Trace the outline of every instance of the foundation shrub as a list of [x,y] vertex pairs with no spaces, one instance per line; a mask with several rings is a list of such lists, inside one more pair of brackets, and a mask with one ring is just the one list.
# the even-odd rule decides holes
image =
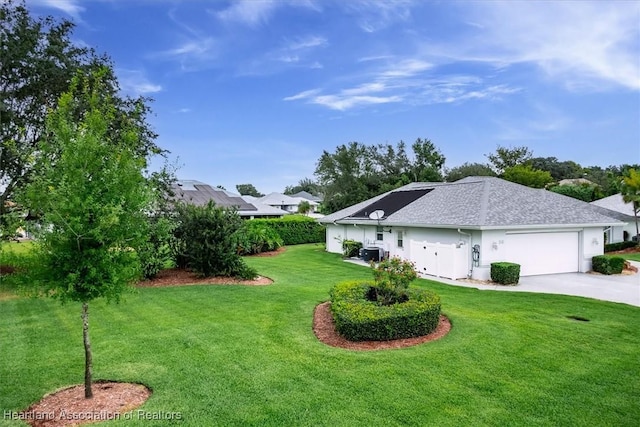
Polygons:
[[490,276],[492,281],[498,283],[505,285],[516,284],[518,283],[520,274],[520,265],[515,263],[505,262],[496,262],[491,264]]
[[624,267],[624,258],[617,256],[607,256],[601,255],[592,257],[592,270],[606,275],[616,274],[620,274]]

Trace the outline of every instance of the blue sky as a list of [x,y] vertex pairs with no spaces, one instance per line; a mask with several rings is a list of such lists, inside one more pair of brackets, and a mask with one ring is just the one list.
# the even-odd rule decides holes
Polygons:
[[73,41],[91,46],[113,58],[124,93],[153,97],[151,124],[159,135],[158,145],[169,150],[179,178],[195,179],[235,191],[235,184],[252,183],[263,193],[278,191],[312,175],[323,150],[333,152],[338,145],[354,141],[369,144],[406,142],[409,146],[416,138],[428,138],[444,153],[449,169],[465,162],[481,162],[499,146],[528,146],[535,155],[575,161],[585,166],[640,163],[640,1],[559,2],[323,0],[247,0],[243,1],[165,0],[26,0],[33,14],[70,18],[77,24]]

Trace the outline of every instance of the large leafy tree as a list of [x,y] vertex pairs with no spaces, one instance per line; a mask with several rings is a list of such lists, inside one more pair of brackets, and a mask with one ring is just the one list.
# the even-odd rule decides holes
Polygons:
[[640,232],[638,220],[638,215],[640,212],[640,171],[633,169],[629,169],[627,175],[623,177],[621,188],[621,192],[625,203],[632,203],[634,213],[636,229],[636,235],[640,237]]
[[502,175],[507,168],[522,164],[531,159],[533,154],[531,150],[525,146],[509,147],[498,146],[495,153],[490,153],[485,155],[488,159],[492,167],[497,174]]
[[317,182],[312,179],[308,178],[304,178],[299,181],[297,185],[289,186],[285,187],[284,194],[288,195],[292,195],[304,191],[310,194],[317,196],[321,194],[320,188]]
[[401,141],[395,146],[388,144],[369,146],[356,142],[338,146],[334,154],[324,151],[318,162],[315,173],[324,196],[324,210],[330,213],[414,181],[443,181],[442,172],[445,158],[429,139],[417,139],[411,147],[413,156],[406,152],[406,145]]
[[574,179],[583,177],[583,168],[578,163],[571,161],[560,161],[555,157],[536,157],[534,158],[530,158],[527,162],[532,168],[549,172],[555,181],[559,181],[565,179]]
[[[112,116],[107,124],[111,133],[116,134],[127,128],[134,128],[138,136],[134,149],[143,156],[161,152],[154,142],[156,135],[145,121],[149,110],[146,97],[130,98],[120,96],[118,83],[109,57],[97,55],[92,49],[74,44],[71,40],[74,25],[66,20],[58,21],[51,17],[36,19],[31,17],[22,0],[4,0],[0,6],[0,227],[9,218],[7,208],[12,205],[6,202],[14,198],[16,190],[27,184],[32,179],[34,154],[38,152],[45,135],[45,124],[47,112],[55,108],[61,94],[69,90],[72,78],[80,69],[86,76],[97,75],[93,71],[100,70],[101,90],[110,95],[112,106]],[[80,97],[74,105],[67,107],[71,116],[80,120],[88,107],[87,102]]]
[[[144,172],[148,159],[140,149],[142,136],[135,120],[125,121],[118,115],[116,103],[110,93],[109,70],[104,68],[87,77],[80,73],[73,79],[69,90],[60,97],[57,108],[48,115],[46,126],[46,136],[39,146],[31,182],[24,190],[23,202],[38,211],[43,228],[38,240],[37,267],[34,273],[34,282],[41,293],[59,299],[63,302],[74,301],[81,303],[85,357],[85,398],[92,398],[92,354],[89,335],[89,302],[97,298],[118,301],[121,295],[140,274],[140,264],[135,251],[145,240],[147,217],[152,199]],[[78,117],[78,110],[85,113]],[[118,132],[111,132],[118,125]]]

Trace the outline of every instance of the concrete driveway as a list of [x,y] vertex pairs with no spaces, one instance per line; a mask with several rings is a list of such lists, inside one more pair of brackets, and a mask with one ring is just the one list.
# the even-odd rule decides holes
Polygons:
[[[423,278],[457,286],[475,288],[481,290],[490,290],[514,292],[528,292],[569,295],[585,297],[607,301],[622,303],[640,307],[640,272],[632,275],[604,275],[584,273],[569,273],[531,276],[521,277],[519,284],[515,286],[491,285],[459,280],[453,280],[431,276],[419,276]],[[345,261],[369,267],[369,265],[360,260],[350,260]],[[640,270],[640,262],[630,262]]]
[[[487,285],[447,279],[433,278],[438,281],[458,286],[472,287],[477,289],[519,292],[530,292],[579,296],[614,302],[618,302],[640,307],[640,273],[629,275],[604,275],[584,273],[565,273],[563,274],[555,274],[521,277],[518,286]],[[640,269],[640,262],[631,263]]]

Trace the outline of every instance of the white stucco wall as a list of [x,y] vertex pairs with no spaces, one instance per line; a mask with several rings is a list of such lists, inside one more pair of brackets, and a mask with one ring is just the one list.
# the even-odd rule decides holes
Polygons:
[[[445,229],[402,227],[391,227],[391,232],[387,232],[390,228],[386,226],[382,241],[376,240],[376,226],[335,225],[329,224],[327,228],[327,251],[335,253],[342,253],[341,245],[342,239],[350,239],[362,242],[364,247],[371,246],[383,247],[392,256],[398,256],[407,260],[411,260],[411,241],[424,241],[443,244],[464,243],[464,247],[469,253],[469,270],[474,269],[473,278],[488,279],[489,269],[492,262],[506,261],[513,257],[508,255],[511,250],[526,251],[527,247],[509,248],[506,230],[462,230],[465,234],[461,234],[455,229]],[[591,268],[591,258],[596,255],[602,255],[604,247],[603,228],[599,227],[550,230],[557,233],[577,232],[579,241],[578,248],[578,268],[580,272],[588,272]],[[474,266],[471,255],[472,247],[477,244],[480,246],[479,266]],[[397,246],[397,231],[403,231],[403,248]],[[539,229],[531,230],[517,230],[518,233],[530,232],[535,233],[541,233]]]

